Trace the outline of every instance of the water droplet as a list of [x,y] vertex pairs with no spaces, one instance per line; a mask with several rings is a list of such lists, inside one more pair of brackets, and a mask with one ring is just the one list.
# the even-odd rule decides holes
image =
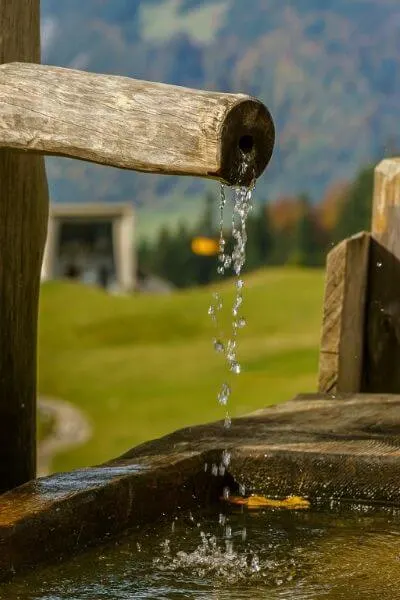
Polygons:
[[218,402],[222,405],[226,405],[228,401],[231,392],[231,388],[230,387],[227,383],[223,383],[220,391],[217,398],[218,398]]
[[247,323],[246,324],[246,319],[242,317],[242,318],[239,319],[237,323],[237,327],[239,328],[243,328],[245,327]]
[[259,559],[257,555],[253,555],[251,562],[251,570],[254,572],[259,572],[260,570]]
[[225,450],[224,449],[222,456],[222,462],[226,468],[227,467],[228,467],[230,463],[231,459],[231,455],[229,451]]
[[239,484],[239,494],[243,496],[245,496],[246,489],[244,484]]
[[235,303],[235,308],[239,308],[243,301],[243,297],[241,296],[237,296]]
[[222,341],[217,339],[214,339],[214,347],[215,351],[219,353],[223,353],[225,349],[225,347]]
[[236,341],[232,340],[229,340],[227,346],[227,357],[228,361],[232,362],[233,361],[236,359]]
[[227,414],[224,421],[224,426],[227,430],[228,429],[231,427],[232,421],[231,417]]
[[242,541],[246,541],[247,536],[247,532],[246,528],[243,528],[241,533]]
[[220,476],[224,476],[225,474],[226,469],[224,465],[222,464],[220,464],[219,469],[219,474]]
[[165,556],[166,555],[170,553],[170,540],[168,539],[164,540],[166,541],[161,542],[160,546],[163,552]]
[[241,372],[241,368],[240,364],[236,361],[232,361],[230,368],[231,371],[235,374],[240,374]]
[[207,461],[204,465],[204,470],[206,473],[208,469],[208,465]]
[[225,486],[223,489],[223,497],[226,501],[229,498],[230,494],[230,490],[228,486]]
[[233,556],[233,545],[232,541],[228,540],[225,540],[226,555],[229,556]]
[[223,266],[219,266],[217,269],[217,273],[220,274],[224,274],[225,270]]
[[221,525],[225,525],[226,521],[226,516],[224,514],[220,513],[219,516],[219,524]]
[[378,268],[381,268],[382,266],[382,262],[379,262],[379,260],[376,264]]
[[215,464],[212,465],[212,469],[211,471],[213,476],[217,476],[218,474],[218,466]]
[[215,314],[215,309],[214,305],[210,305],[209,309],[208,310],[208,315],[210,316],[214,316]]

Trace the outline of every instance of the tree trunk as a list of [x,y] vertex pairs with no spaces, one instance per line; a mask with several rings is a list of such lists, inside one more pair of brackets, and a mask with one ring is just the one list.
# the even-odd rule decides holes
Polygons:
[[[13,488],[35,477],[36,465],[36,352],[38,302],[41,264],[46,234],[48,202],[47,185],[43,157],[1,149],[0,154],[0,492]],[[14,61],[25,62],[40,62],[40,19],[39,0],[0,0],[0,64]]]

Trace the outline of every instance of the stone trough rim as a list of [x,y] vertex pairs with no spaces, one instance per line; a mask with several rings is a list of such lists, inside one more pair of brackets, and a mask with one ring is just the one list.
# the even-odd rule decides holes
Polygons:
[[[378,395],[360,394],[335,397],[318,394],[302,394],[289,402],[253,412],[233,420],[231,430],[223,430],[222,421],[179,430],[161,438],[139,445],[118,458],[97,466],[40,478],[0,496],[0,581],[57,557],[64,559],[88,547],[121,534],[131,528],[154,521],[163,514],[173,514],[180,508],[202,507],[218,501],[223,487],[228,484],[235,489],[239,482],[245,484],[248,492],[257,492],[274,497],[284,497],[290,494],[303,495],[313,502],[328,499],[400,506],[400,395]],[[219,465],[223,448],[231,452],[231,461],[224,476],[213,477],[210,473],[212,463]],[[209,466],[205,473],[205,461]]]

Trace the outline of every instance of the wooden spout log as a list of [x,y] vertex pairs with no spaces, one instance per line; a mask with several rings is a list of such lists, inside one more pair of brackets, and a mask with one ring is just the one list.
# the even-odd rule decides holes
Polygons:
[[[259,177],[270,160],[274,143],[274,125],[268,110],[260,101],[243,94],[229,94],[201,91],[163,84],[136,80],[119,76],[96,74],[69,69],[32,64],[13,63],[0,66],[0,148],[5,148],[80,159],[121,168],[154,173],[196,176],[219,179],[228,184],[247,183],[254,177]],[[241,176],[242,154],[249,158],[250,166],[245,176]]]
[[[0,492],[13,488],[35,477],[36,461],[36,337],[41,261],[46,237],[48,198],[43,156],[24,154],[7,149],[0,151]],[[39,0],[0,0],[0,64],[18,60],[31,62],[40,60],[39,16]],[[4,117],[0,110],[0,129],[4,127]]]

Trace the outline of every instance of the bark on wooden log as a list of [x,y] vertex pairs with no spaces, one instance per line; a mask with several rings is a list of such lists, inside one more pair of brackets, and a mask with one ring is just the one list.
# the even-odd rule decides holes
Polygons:
[[[230,184],[246,183],[263,172],[271,157],[274,141],[274,126],[267,108],[259,101],[243,94],[227,94],[195,90],[163,84],[136,80],[119,76],[95,74],[57,67],[13,63],[0,67],[0,147],[70,157],[123,168],[155,173],[199,176],[219,179]],[[240,174],[243,153],[251,163],[244,176]]]
[[332,394],[341,393],[355,393],[361,391],[364,353],[365,306],[366,302],[370,240],[370,235],[366,233],[361,233],[343,241],[339,244],[329,253],[327,261],[324,306],[319,368],[319,392]]
[[[43,157],[18,153],[9,149],[0,151],[0,408],[0,492],[13,488],[35,477],[36,445],[35,433],[36,417],[36,338],[40,269],[46,233],[48,199]],[[0,0],[0,64],[12,61],[40,61],[39,21],[39,0]],[[0,110],[0,123],[5,118]]]

